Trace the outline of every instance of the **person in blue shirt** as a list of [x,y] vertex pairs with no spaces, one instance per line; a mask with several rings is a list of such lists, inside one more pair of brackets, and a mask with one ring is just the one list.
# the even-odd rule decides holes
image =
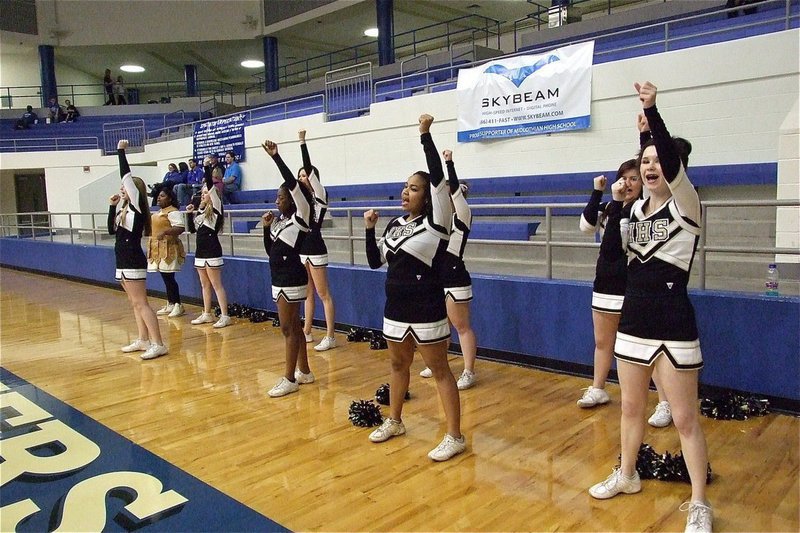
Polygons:
[[236,161],[236,157],[233,151],[228,151],[225,156],[225,160],[226,166],[223,178],[223,203],[227,204],[231,203],[231,195],[232,193],[241,189],[242,175],[241,167]]
[[179,206],[186,206],[195,195],[199,194],[204,181],[204,170],[202,166],[198,165],[196,159],[190,158],[188,161],[188,171],[185,183],[181,183],[174,186],[175,191]]
[[33,111],[32,106],[28,105],[25,113],[23,113],[22,117],[17,121],[14,129],[18,129],[18,130],[30,128],[31,125],[38,123],[38,115]]
[[154,184],[150,194],[153,198],[152,205],[155,206],[158,195],[162,189],[169,188],[173,189],[177,185],[185,182],[186,177],[181,175],[177,166],[173,163],[168,164],[168,171],[165,175],[161,183]]

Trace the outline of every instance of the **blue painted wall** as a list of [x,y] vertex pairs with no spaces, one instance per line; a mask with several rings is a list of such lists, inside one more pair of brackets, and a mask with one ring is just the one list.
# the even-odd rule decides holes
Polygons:
[[[703,291],[695,291],[690,294],[696,311],[706,365],[701,375],[701,383],[800,402],[800,298]],[[586,282],[475,274],[473,280],[475,298],[472,305],[472,317],[480,348],[517,354],[523,357],[544,358],[569,364],[592,365],[593,339],[591,316],[591,284]],[[112,248],[53,243],[28,239],[0,238],[0,264],[47,272],[99,282],[113,283],[114,261]],[[330,265],[329,270],[330,287],[336,304],[337,322],[372,328],[382,328],[385,270],[373,271],[364,266]],[[230,302],[276,311],[271,296],[268,262],[259,259],[225,258],[224,279]],[[198,277],[191,266],[193,259],[191,255],[178,279],[183,295],[199,299],[201,295]],[[160,275],[149,275],[149,289],[164,292]],[[318,319],[323,310],[317,305]]]

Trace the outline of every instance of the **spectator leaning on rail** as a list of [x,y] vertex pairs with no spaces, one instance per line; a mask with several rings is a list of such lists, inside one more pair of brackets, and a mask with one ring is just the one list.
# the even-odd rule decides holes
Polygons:
[[223,178],[223,202],[227,204],[231,203],[231,195],[232,193],[241,189],[242,176],[241,166],[236,162],[236,157],[233,151],[228,151],[225,156],[225,160],[226,166]]
[[32,106],[28,105],[26,109],[21,118],[17,120],[14,129],[18,130],[27,129],[32,125],[38,123],[38,115],[33,111]]

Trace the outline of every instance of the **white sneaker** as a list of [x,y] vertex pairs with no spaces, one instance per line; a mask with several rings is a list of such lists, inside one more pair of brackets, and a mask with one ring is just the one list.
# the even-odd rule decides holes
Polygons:
[[306,343],[310,343],[314,341],[312,334],[308,333],[309,334],[304,334]]
[[136,339],[130,344],[126,346],[121,347],[121,351],[125,353],[129,353],[139,351],[146,351],[150,346],[149,341],[142,340],[140,339]]
[[156,311],[156,314],[160,316],[164,315],[168,315],[172,312],[173,308],[173,304],[168,304]]
[[214,317],[211,313],[207,313],[203,312],[202,314],[195,319],[191,320],[191,324],[199,325],[200,324],[210,323],[215,322]]
[[223,328],[231,324],[231,320],[230,316],[226,315],[221,315],[220,317],[213,325],[214,328]]
[[183,316],[185,313],[184,307],[179,303],[173,305],[173,307],[171,311],[168,315],[169,318],[173,318]]
[[670,406],[668,401],[664,401],[658,403],[652,416],[648,419],[648,423],[653,427],[662,428],[671,424],[672,418]]
[[585,391],[582,397],[577,401],[577,405],[583,408],[587,408],[608,403],[610,400],[609,396],[604,389],[600,389],[590,386]]
[[633,494],[641,491],[641,482],[637,471],[634,471],[633,476],[629,478],[623,475],[619,467],[615,467],[609,477],[605,480],[591,487],[589,490],[590,495],[598,499],[608,499],[613,497],[620,493]]
[[383,442],[395,436],[403,435],[406,431],[403,423],[399,421],[390,418],[386,418],[382,424],[369,435],[369,440],[375,443]]
[[314,373],[310,371],[305,374],[298,369],[296,369],[294,375],[297,384],[309,384],[314,382],[315,378]]
[[460,390],[465,390],[470,388],[474,386],[476,379],[475,373],[465,369],[460,376],[457,381],[457,388]]
[[314,347],[315,351],[325,351],[336,347],[336,341],[335,337],[325,336],[319,344]]
[[168,350],[166,346],[160,345],[153,343],[140,357],[145,360],[153,359],[167,354]]
[[432,371],[430,370],[431,369],[427,367],[421,371],[419,375],[424,378],[431,378],[432,376]]
[[276,384],[273,388],[268,391],[268,395],[273,398],[277,397],[281,397],[297,391],[300,389],[298,383],[290,381],[283,376]]
[[466,441],[463,434],[459,440],[446,433],[444,437],[439,445],[428,453],[429,458],[435,461],[445,461],[466,450]]
[[688,511],[685,533],[712,533],[713,511],[710,506],[698,501],[699,502],[686,502],[680,506],[680,511]]

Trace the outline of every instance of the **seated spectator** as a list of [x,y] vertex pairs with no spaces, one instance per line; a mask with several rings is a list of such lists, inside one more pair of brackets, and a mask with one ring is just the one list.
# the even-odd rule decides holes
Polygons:
[[242,175],[241,167],[236,161],[236,157],[233,151],[226,152],[225,159],[226,167],[223,178],[223,204],[231,204],[232,193],[241,189]]
[[31,126],[38,123],[38,115],[33,111],[32,106],[28,105],[26,109],[21,118],[17,120],[16,124],[14,129],[18,130],[27,129]]
[[66,122],[73,122],[81,115],[76,108],[71,102],[68,98],[65,102],[65,108],[66,114],[65,118]]
[[202,167],[198,165],[196,159],[192,158],[188,160],[188,170],[186,182],[175,185],[174,189],[180,207],[181,206],[187,206],[194,196],[199,195],[201,189],[204,182],[204,171]]
[[48,107],[49,113],[49,118],[51,122],[56,123],[61,122],[65,119],[66,115],[62,106],[58,103],[57,98],[54,96],[49,99]]
[[161,183],[158,183],[152,186],[152,191],[148,194],[153,197],[152,204],[154,207],[156,204],[157,198],[162,189],[169,188],[174,190],[175,186],[181,183],[184,178],[179,171],[177,166],[173,163],[168,164],[168,171],[165,175]]

